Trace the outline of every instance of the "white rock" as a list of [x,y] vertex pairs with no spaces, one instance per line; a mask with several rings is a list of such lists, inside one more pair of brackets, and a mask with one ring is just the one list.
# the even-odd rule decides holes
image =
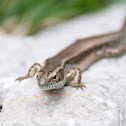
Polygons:
[[[27,73],[28,68],[35,62],[40,62],[44,61],[44,59],[53,55],[69,44],[74,40],[80,37],[93,35],[95,34],[99,34],[102,32],[107,32],[118,29],[121,25],[124,14],[124,6],[117,6],[104,11],[100,13],[88,16],[82,16],[66,22],[62,24],[49,28],[45,30],[39,35],[33,37],[27,38],[28,37],[2,36],[0,38],[0,42],[3,42],[0,48],[0,60],[2,61],[0,67],[0,101],[2,105],[2,112],[0,112],[0,126],[125,126],[126,124],[126,55],[119,58],[113,59],[104,59],[100,61],[95,64],[83,74],[82,78],[82,82],[88,87],[83,91],[80,89],[77,90],[71,87],[67,86],[59,90],[47,91],[46,92],[39,88],[37,82],[34,78],[25,80],[20,83],[14,81],[15,78],[22,75]],[[62,42],[62,45],[58,42]]]

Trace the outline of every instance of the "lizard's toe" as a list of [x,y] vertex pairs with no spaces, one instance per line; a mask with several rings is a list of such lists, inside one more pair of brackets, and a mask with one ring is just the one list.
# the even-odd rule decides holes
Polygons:
[[20,77],[15,80],[16,81],[21,81],[25,78],[22,77]]
[[83,91],[83,87],[86,88],[86,86],[81,84],[75,83],[71,85],[73,87],[78,89],[80,87]]
[[29,75],[25,75],[27,76],[20,77],[15,80],[16,81],[21,81],[25,79],[30,78],[30,76]]

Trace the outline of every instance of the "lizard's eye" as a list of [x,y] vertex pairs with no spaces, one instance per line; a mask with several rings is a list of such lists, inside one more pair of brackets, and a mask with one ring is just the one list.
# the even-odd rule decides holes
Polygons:
[[56,75],[52,77],[54,78],[52,79],[56,79]]

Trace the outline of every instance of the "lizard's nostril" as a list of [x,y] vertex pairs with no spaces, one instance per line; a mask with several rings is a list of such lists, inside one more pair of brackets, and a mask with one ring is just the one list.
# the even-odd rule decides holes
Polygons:
[[43,84],[46,82],[42,81],[39,83],[43,85]]

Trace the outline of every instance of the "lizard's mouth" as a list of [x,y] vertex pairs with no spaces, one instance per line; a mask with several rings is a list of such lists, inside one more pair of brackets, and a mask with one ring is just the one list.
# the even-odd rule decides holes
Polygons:
[[58,81],[60,82],[54,83],[50,82],[52,83],[46,83],[40,82],[38,83],[39,87],[40,87],[44,90],[49,90],[56,89],[60,88],[64,86],[64,82],[62,81]]

